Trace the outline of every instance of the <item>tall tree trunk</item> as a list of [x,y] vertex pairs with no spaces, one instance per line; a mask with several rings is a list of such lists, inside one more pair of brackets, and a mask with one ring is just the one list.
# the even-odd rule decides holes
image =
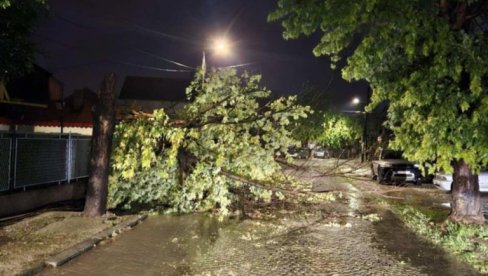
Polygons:
[[115,97],[114,93],[115,87],[115,74],[112,73],[106,76],[103,80],[99,94],[99,99],[94,111],[94,119],[90,163],[90,169],[87,192],[84,210],[85,215],[91,217],[100,216],[106,213],[107,205],[108,185],[109,165],[115,119]]
[[469,166],[462,160],[454,162],[454,169],[452,193],[452,210],[449,217],[451,221],[468,224],[480,224],[484,223],[484,218],[481,205],[479,188],[478,175],[473,174]]

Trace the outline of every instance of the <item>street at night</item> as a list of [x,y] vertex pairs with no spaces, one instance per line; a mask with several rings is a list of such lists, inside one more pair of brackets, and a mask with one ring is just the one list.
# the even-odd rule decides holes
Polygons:
[[345,1],[341,0],[100,0],[0,0],[0,275],[420,275],[488,275],[488,43],[488,0]]

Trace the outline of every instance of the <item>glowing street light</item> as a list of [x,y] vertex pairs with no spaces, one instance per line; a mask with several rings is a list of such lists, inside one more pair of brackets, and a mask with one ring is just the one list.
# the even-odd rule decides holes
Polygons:
[[354,97],[356,98],[353,98],[352,103],[354,105],[358,105],[360,103],[360,99],[358,97]]
[[[221,36],[214,39],[210,41],[209,45],[204,49],[203,54],[202,63],[202,67],[205,72],[206,68],[206,51],[211,52],[211,54],[219,58],[227,58],[231,55],[233,55],[233,43],[228,40],[225,36]],[[252,63],[242,63],[240,64],[236,64],[223,67],[219,67],[222,68],[234,68],[246,66],[250,65]]]
[[[211,43],[207,49],[211,51],[214,55],[223,57],[228,56],[231,54],[231,45],[229,42],[226,38],[227,37],[221,36],[223,37],[218,37],[212,40]],[[206,56],[205,49],[203,52],[202,67],[205,72],[206,69],[206,61],[205,54]]]
[[211,47],[215,54],[221,56],[228,56],[231,52],[231,46],[227,39],[223,37],[222,37],[215,39],[213,42],[212,47]]

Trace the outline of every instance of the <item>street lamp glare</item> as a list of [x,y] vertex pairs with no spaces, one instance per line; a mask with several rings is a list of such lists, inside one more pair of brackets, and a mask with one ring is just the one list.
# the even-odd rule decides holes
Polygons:
[[355,106],[356,105],[360,103],[360,99],[358,97],[354,97],[356,98],[353,98],[352,102]]
[[230,45],[226,39],[224,38],[219,38],[215,40],[214,39],[213,48],[213,49],[217,55],[220,55],[225,56],[230,54]]

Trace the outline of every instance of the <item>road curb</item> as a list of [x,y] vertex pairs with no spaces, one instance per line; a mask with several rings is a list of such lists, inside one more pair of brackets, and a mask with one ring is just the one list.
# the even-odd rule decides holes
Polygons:
[[147,218],[147,215],[136,215],[114,226],[104,230],[96,234],[91,238],[89,238],[75,245],[70,247],[55,255],[50,257],[43,261],[37,264],[32,267],[26,269],[17,275],[27,276],[34,275],[41,272],[46,266],[53,267],[58,267],[75,258],[90,250],[102,241],[115,236],[125,231],[130,229],[141,222]]
[[23,276],[29,276],[37,274],[41,272],[45,267],[45,262],[43,261],[40,262],[34,265],[27,269],[26,269],[22,272],[16,275]]

